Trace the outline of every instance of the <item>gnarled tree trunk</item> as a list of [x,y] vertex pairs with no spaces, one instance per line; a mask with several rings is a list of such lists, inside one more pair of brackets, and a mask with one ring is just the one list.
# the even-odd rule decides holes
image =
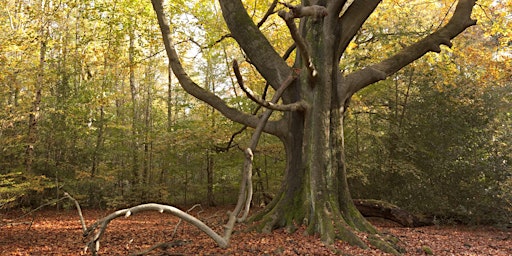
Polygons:
[[[304,0],[301,5],[295,6],[284,4],[289,10],[278,13],[287,24],[296,45],[296,59],[293,67],[289,67],[272,46],[248,14],[241,0],[219,0],[223,15],[232,37],[236,40],[251,63],[274,89],[278,90],[293,81],[285,90],[282,99],[283,105],[279,109],[285,111],[283,118],[277,121],[268,121],[262,130],[281,139],[286,150],[287,164],[285,176],[281,191],[263,213],[255,217],[261,220],[261,226],[266,232],[283,226],[293,230],[296,224],[307,224],[309,233],[320,234],[323,240],[330,242],[338,238],[363,247],[364,243],[354,234],[354,230],[376,233],[375,229],[363,217],[352,202],[347,183],[343,139],[343,117],[349,101],[353,94],[371,84],[384,79],[430,51],[439,52],[441,44],[451,46],[450,40],[470,26],[477,24],[470,17],[475,0],[460,0],[449,22],[443,27],[414,44],[404,48],[389,58],[346,75],[342,74],[339,64],[345,49],[380,1]],[[170,64],[181,85],[188,93],[212,106],[229,119],[251,127],[256,127],[260,122],[260,117],[241,112],[227,105],[222,99],[194,83],[185,71],[172,44],[170,30],[161,11],[156,8],[157,14]],[[380,243],[380,247],[396,254],[393,248]],[[265,107],[278,109],[274,104],[259,103]],[[277,1],[274,2],[269,13],[275,8]],[[298,29],[294,22],[300,20]]]

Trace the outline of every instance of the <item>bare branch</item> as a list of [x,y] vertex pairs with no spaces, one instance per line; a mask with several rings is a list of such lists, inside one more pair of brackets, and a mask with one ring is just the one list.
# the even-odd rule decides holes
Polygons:
[[[252,200],[252,169],[253,153],[256,149],[260,137],[265,126],[273,111],[272,109],[267,109],[263,114],[252,136],[250,146],[244,150],[245,154],[243,177],[243,183],[241,185],[238,202],[234,212],[230,216],[228,223],[228,227],[232,229],[235,219],[239,222],[243,221],[247,218],[250,208],[250,204]],[[278,102],[284,92],[288,87],[299,75],[299,71],[297,69],[293,74],[293,76],[288,77],[275,93],[270,102],[274,104]],[[240,211],[244,195],[245,197],[245,206],[243,216],[237,219],[235,217]],[[229,238],[230,233],[227,233],[227,228],[225,237]],[[236,61],[235,61],[233,66],[237,66]]]
[[271,14],[272,14],[276,11],[274,11],[278,3],[278,0],[274,0],[261,20],[258,22],[257,27],[261,27]]
[[85,233],[87,229],[81,209],[81,208],[77,200],[70,195],[69,193],[65,192],[64,191],[64,196],[72,201],[77,209],[79,216],[82,227],[83,232]]
[[[152,0],[153,7],[156,13],[168,58],[173,71],[185,91],[200,100],[205,102],[215,108],[222,114],[231,120],[251,127],[255,127],[259,121],[257,117],[240,111],[227,105],[221,98],[199,86],[192,80],[183,68],[173,44],[171,36],[169,23],[165,17],[163,10],[163,5],[161,0]],[[265,129],[266,132],[273,134],[279,133],[279,130],[276,124],[272,125],[269,123]],[[290,70],[286,65],[286,69]],[[291,72],[284,72],[288,74]],[[284,62],[281,58],[280,61]]]
[[409,46],[404,48],[389,58],[350,74],[345,78],[339,86],[347,86],[344,88],[345,97],[349,97],[356,92],[369,85],[386,78],[412,62],[418,59],[429,52],[441,52],[440,45],[452,46],[451,40],[461,33],[467,28],[476,24],[476,20],[471,19],[471,15],[475,0],[460,0],[452,17],[448,23],[443,27],[435,32],[427,36],[421,40]]
[[305,108],[304,102],[301,101],[289,104],[283,105],[278,104],[271,102],[266,101],[255,96],[251,90],[244,85],[243,78],[240,72],[238,64],[235,59],[233,62],[233,68],[237,81],[241,88],[246,94],[249,98],[258,104],[268,109],[279,111],[291,111],[304,110]]
[[177,208],[171,206],[153,203],[146,204],[142,204],[131,208],[119,210],[99,220],[91,226],[87,231],[91,232],[99,226],[101,227],[94,237],[88,244],[88,246],[91,250],[94,255],[99,249],[99,241],[101,237],[104,233],[108,225],[111,221],[115,219],[123,216],[128,217],[139,212],[146,211],[158,211],[161,213],[167,212],[172,214],[182,219],[195,226],[212,238],[221,248],[226,248],[228,245],[228,241],[219,235],[209,227],[200,220]]
[[292,11],[288,12],[284,11],[280,11],[279,16],[284,20],[290,31],[292,37],[295,42],[297,47],[299,50],[304,62],[306,61],[309,72],[310,77],[315,77],[318,73],[313,63],[309,53],[308,47],[306,43],[299,33],[294,21],[295,15]]
[[241,0],[219,0],[222,9],[222,13],[227,25],[230,30],[233,37],[238,43],[244,51],[251,63],[255,66],[258,71],[275,90],[289,77],[292,72],[291,68],[285,62],[254,23],[244,7]]
[[231,38],[232,37],[231,34],[227,34],[223,35],[218,39],[212,43],[207,46],[209,48],[210,48],[217,44],[221,42],[225,39],[227,38]]

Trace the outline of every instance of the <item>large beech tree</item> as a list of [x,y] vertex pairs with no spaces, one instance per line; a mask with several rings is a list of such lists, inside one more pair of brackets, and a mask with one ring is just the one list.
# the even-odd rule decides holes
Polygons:
[[[273,2],[268,13],[273,13],[279,8],[278,14],[286,24],[296,45],[294,65],[290,66],[278,53],[251,18],[241,0],[219,0],[224,19],[230,31],[230,36],[236,40],[250,62],[273,89],[283,92],[280,105],[257,101],[267,108],[267,113],[277,110],[285,112],[280,119],[266,122],[263,131],[279,138],[284,145],[287,165],[281,191],[258,217],[262,230],[267,231],[282,227],[294,230],[296,225],[305,224],[309,233],[318,234],[327,242],[340,239],[365,247],[364,243],[354,234],[354,230],[375,233],[375,229],[362,217],[353,204],[347,184],[343,134],[343,118],[351,98],[358,91],[393,74],[429,52],[441,52],[441,45],[451,46],[451,40],[477,22],[470,17],[476,0],[459,0],[448,22],[412,45],[406,46],[386,59],[364,67],[351,73],[343,73],[340,61],[351,41],[381,1],[365,0],[348,1],[342,0],[304,0],[297,5]],[[163,36],[165,47],[172,69],[182,86],[188,93],[212,106],[229,119],[250,127],[257,127],[261,118],[269,118],[241,112],[230,106],[219,97],[197,85],[185,71],[173,45],[168,21],[165,17],[161,0],[152,0]],[[242,77],[237,74],[239,84],[243,84]],[[234,65],[235,73],[238,66]]]

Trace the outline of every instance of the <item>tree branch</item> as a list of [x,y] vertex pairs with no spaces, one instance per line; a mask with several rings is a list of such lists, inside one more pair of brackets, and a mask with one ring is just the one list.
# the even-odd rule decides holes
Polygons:
[[259,27],[261,27],[271,14],[273,14],[276,7],[278,3],[278,0],[274,0],[263,17],[258,23],[256,26]]
[[380,3],[382,1],[368,0],[356,0],[352,2],[352,3],[339,19],[339,29],[338,34],[341,38],[339,40],[337,52],[338,56],[336,57],[341,57],[341,55],[359,30],[370,15]]
[[201,221],[198,219],[177,208],[171,206],[153,203],[146,204],[143,204],[133,207],[127,209],[119,210],[99,220],[89,227],[86,234],[93,232],[99,225],[99,230],[95,234],[92,240],[88,242],[88,247],[93,255],[95,255],[99,249],[99,240],[106,230],[107,227],[110,222],[115,219],[122,216],[128,217],[139,212],[146,211],[158,211],[161,213],[168,212],[186,221],[195,226],[212,238],[221,248],[227,248],[229,240],[222,237]]
[[[293,5],[286,3],[281,3],[285,6],[290,10],[289,12],[285,12],[285,17],[283,17],[283,19],[288,20],[292,20],[296,18],[300,18],[309,16],[310,17],[316,18],[320,18],[324,17],[328,15],[328,10],[324,6],[316,5],[310,5],[306,6],[300,5]],[[280,11],[280,16],[283,11]]]
[[[233,68],[237,81],[241,88],[246,94],[248,98],[249,98],[261,106],[271,110],[282,111],[291,111],[304,110],[305,108],[304,102],[301,101],[292,103],[290,104],[282,105],[271,102],[266,101],[255,96],[249,88],[245,87],[242,76],[240,72],[238,64],[235,59],[233,62]],[[296,77],[292,78],[295,79]]]
[[[306,43],[299,33],[293,18],[302,17],[298,15],[302,14],[304,13],[297,11],[297,12],[293,10],[297,9],[299,10],[305,7],[300,8],[296,7],[289,7],[295,9],[290,9],[290,12],[282,11],[279,12],[279,16],[284,20],[290,31],[292,37],[296,44],[296,45],[300,52],[304,62],[306,62],[310,77],[315,77],[318,73],[313,63],[309,53],[308,47]],[[325,7],[321,7],[324,9],[325,11]]]
[[[235,208],[235,212],[231,214],[227,225],[232,229],[235,217],[241,210],[242,197],[245,196],[245,206],[243,216],[236,220],[240,222],[245,220],[248,215],[252,198],[252,171],[253,153],[256,149],[260,137],[265,126],[273,111],[272,109],[267,109],[262,115],[258,124],[255,129],[251,139],[250,146],[244,150],[245,156],[243,178],[245,183],[241,184],[238,203]],[[298,76],[300,72],[296,71],[293,76],[288,77],[274,94],[270,102],[274,104],[278,102],[284,92],[288,87]],[[227,233],[227,228],[225,237],[228,239],[231,232]],[[237,66],[235,61],[233,66]]]
[[[222,114],[231,120],[251,127],[255,127],[260,119],[252,115],[244,113],[234,108],[228,106],[221,98],[197,85],[189,76],[183,68],[173,44],[171,36],[169,23],[165,17],[163,10],[162,0],[152,0],[153,7],[157,16],[158,21],[163,38],[164,43],[168,58],[172,69],[184,90],[198,99],[205,102],[215,108]],[[265,128],[265,132],[273,134],[279,133],[279,130],[276,124],[270,123]],[[280,62],[284,62],[281,58]],[[290,69],[286,66],[289,71]]]
[[233,37],[238,43],[244,51],[250,61],[256,68],[266,81],[270,83],[276,91],[282,83],[289,77],[292,72],[291,68],[285,62],[271,45],[252,20],[240,0],[219,0],[224,18],[227,25],[230,30]]
[[412,62],[418,59],[429,52],[435,52],[439,53],[441,50],[440,45],[452,46],[451,40],[461,33],[467,28],[476,24],[476,20],[471,19],[472,10],[476,0],[459,0],[458,4],[452,17],[448,23],[443,27],[435,32],[427,36],[421,40],[409,46],[404,48],[394,55],[387,59],[352,73],[345,77],[339,85],[345,95],[344,97],[350,96],[369,85],[386,78]]

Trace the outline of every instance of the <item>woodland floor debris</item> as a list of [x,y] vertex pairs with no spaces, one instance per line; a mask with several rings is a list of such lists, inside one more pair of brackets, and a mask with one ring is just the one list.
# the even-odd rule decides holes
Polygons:
[[[238,224],[232,238],[229,249],[221,249],[206,235],[190,224],[182,223],[179,227],[175,237],[171,238],[178,220],[176,217],[155,212],[147,212],[121,219],[113,220],[101,242],[100,255],[127,255],[141,251],[160,243],[169,242],[168,246],[162,246],[169,255],[387,255],[375,249],[363,250],[338,241],[332,246],[325,245],[318,238],[303,235],[303,228],[292,234],[288,234],[285,230],[277,230],[268,235],[255,232],[243,232],[244,226]],[[70,210],[60,211],[46,210],[37,212],[22,219],[15,219],[22,214],[16,212],[0,213],[0,255],[90,255],[82,251],[85,246],[77,211]],[[400,245],[406,249],[405,255],[427,255],[428,250],[434,255],[512,255],[512,230],[481,226],[433,226],[414,228],[405,228],[391,222],[380,219],[370,219],[383,234],[392,234],[400,240]],[[209,208],[195,215],[220,232],[227,216],[226,212],[230,207]],[[84,210],[87,225],[113,211],[98,211]],[[161,255],[163,249],[156,249],[147,255]],[[12,220],[21,225],[3,225]]]

